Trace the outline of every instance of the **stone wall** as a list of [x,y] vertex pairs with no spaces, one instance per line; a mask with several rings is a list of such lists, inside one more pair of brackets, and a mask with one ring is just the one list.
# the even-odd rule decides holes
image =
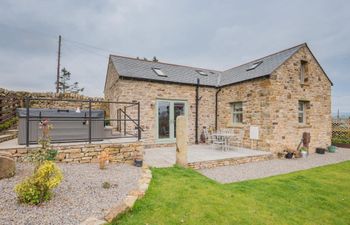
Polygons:
[[[310,132],[311,136],[310,151],[314,152],[316,147],[326,147],[331,144],[331,84],[308,48],[303,47],[278,69],[271,76],[271,95],[270,99],[271,125],[272,124],[270,145],[271,151],[277,152],[285,148],[290,148],[295,149],[298,145],[301,139],[303,132]],[[298,119],[298,104],[299,100],[307,101],[309,106],[306,111],[306,124],[299,124]],[[299,77],[301,60],[307,61],[307,66],[304,84],[301,84]]]
[[[79,144],[61,145],[53,145],[53,149],[58,149],[57,162],[76,163],[91,163],[98,162],[98,157],[103,150],[108,150],[110,157],[110,162],[127,163],[133,163],[135,158],[143,158],[143,146],[141,142],[134,142],[130,143],[124,143],[102,144]],[[7,153],[10,153],[15,160],[20,162],[27,160],[28,152],[37,149],[37,147],[22,147],[20,148],[1,150]]]
[[[316,147],[326,147],[331,144],[331,84],[313,56],[307,47],[303,47],[269,76],[264,77],[228,86],[222,87],[218,97],[218,129],[227,128],[232,129],[236,132],[244,130],[243,147],[254,148],[276,152],[280,152],[289,148],[296,149],[301,139],[303,132],[311,132],[310,151],[314,151]],[[167,144],[156,140],[157,135],[156,116],[156,99],[184,100],[188,103],[188,110],[189,142],[194,144],[195,130],[195,86],[191,85],[164,83],[119,78],[117,72],[113,66],[109,65],[105,93],[107,99],[119,101],[141,101],[141,125],[145,131],[141,134],[147,146],[156,146]],[[200,87],[200,93],[201,99],[199,107],[199,137],[203,126],[210,127],[215,127],[215,92],[219,89],[207,87]],[[232,102],[243,101],[243,123],[238,125],[232,123]],[[307,101],[309,106],[306,111],[306,124],[298,124],[298,104],[300,100]],[[250,125],[259,126],[259,141],[252,142],[249,137]],[[307,66],[305,83],[301,84],[299,78],[301,60],[308,61]],[[116,113],[116,108],[111,108],[111,114]]]
[[[34,92],[16,91],[12,91],[0,88],[0,97],[4,97],[9,96],[20,99],[21,101],[21,107],[25,107],[24,99],[28,96],[32,98],[39,98],[58,99],[81,100],[88,100],[90,99],[94,101],[103,101],[104,99],[102,98],[90,97],[78,94],[66,93],[65,94],[59,93],[59,94],[48,92]],[[83,110],[88,108],[88,102],[80,102],[58,101],[36,100],[32,100],[30,106],[30,107],[35,108],[48,108],[71,109],[75,109],[79,107]],[[99,102],[97,103],[93,103],[92,106],[93,109],[99,109],[104,110],[108,114],[109,110],[108,104]]]
[[[235,132],[244,132],[243,146],[249,148],[257,148],[261,150],[269,150],[270,146],[268,140],[272,137],[269,137],[271,126],[269,104],[270,106],[270,90],[271,86],[270,79],[266,78],[262,78],[228,86],[221,89],[218,98],[218,128],[227,128],[231,129]],[[232,102],[242,102],[243,106],[243,123],[239,124],[233,124],[232,107]],[[259,126],[259,141],[258,143],[250,141],[250,125]]]
[[192,162],[188,163],[188,167],[191,168],[198,170],[203,169],[213,168],[217,167],[233,165],[238,165],[247,163],[252,162],[264,161],[273,159],[276,157],[272,154],[266,154],[268,155],[248,156],[240,157],[224,159],[212,160],[206,161]]
[[[196,87],[192,85],[184,85],[165,83],[161,83],[145,81],[138,81],[126,79],[119,79],[115,85],[105,90],[105,95],[106,99],[117,101],[125,101],[129,102],[134,101],[139,101],[141,106],[141,126],[144,130],[142,134],[146,147],[153,147],[157,144],[170,144],[158,142],[156,139],[157,132],[156,127],[157,100],[179,100],[186,101],[187,105],[187,110],[189,134],[189,139],[190,143],[195,143],[195,93]],[[205,87],[200,87],[199,94],[202,97],[199,104],[199,113],[198,140],[203,127],[215,127],[215,88]],[[117,108],[111,108],[111,115],[117,114],[116,113]],[[129,114],[131,115],[135,115],[135,110]],[[118,76],[115,73],[114,76]]]

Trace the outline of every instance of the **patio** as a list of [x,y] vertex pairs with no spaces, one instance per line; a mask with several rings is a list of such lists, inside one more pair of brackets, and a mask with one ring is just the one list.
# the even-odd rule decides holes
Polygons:
[[[202,144],[200,145],[190,145],[188,151],[188,166],[192,168],[198,169],[209,168],[226,165],[234,165],[254,161],[268,160],[273,158],[273,154],[269,152],[244,148],[233,148],[227,151],[223,151],[218,149],[214,149],[209,145]],[[145,154],[144,159],[146,164],[153,167],[170,167],[175,164],[176,158],[176,147],[164,147],[160,148],[145,149]]]

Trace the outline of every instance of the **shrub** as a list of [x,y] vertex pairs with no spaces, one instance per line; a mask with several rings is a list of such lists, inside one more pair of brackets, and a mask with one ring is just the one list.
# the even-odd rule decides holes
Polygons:
[[112,185],[108,182],[103,182],[102,187],[105,189],[109,189],[111,186]]
[[0,131],[6,130],[13,126],[13,125],[17,123],[18,119],[17,117],[14,117],[5,122],[1,124],[0,125]]
[[333,137],[332,139],[332,143],[335,144],[350,144],[350,138],[342,137]]
[[41,203],[50,199],[52,195],[52,190],[59,185],[63,178],[62,173],[55,163],[50,161],[46,161],[40,165],[32,176],[28,178],[19,184],[15,186],[15,191],[20,202],[30,204],[34,204],[36,205]]
[[51,139],[49,133],[52,128],[52,126],[47,119],[44,119],[44,120],[40,122],[40,128],[42,131],[42,138],[38,141],[41,146],[41,147],[35,150],[32,150],[28,155],[28,160],[36,164],[35,171],[43,162],[48,161],[54,161],[57,155],[58,151],[50,148]]

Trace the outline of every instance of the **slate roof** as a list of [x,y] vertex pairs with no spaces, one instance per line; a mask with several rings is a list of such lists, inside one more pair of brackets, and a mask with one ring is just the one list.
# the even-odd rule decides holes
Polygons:
[[[218,87],[236,83],[261,77],[269,75],[288,59],[301,48],[308,45],[304,43],[302,44],[264,57],[224,71],[219,71],[194,67],[158,62],[148,61],[127,57],[114,55],[110,55],[110,59],[113,63],[120,76],[124,77],[147,80],[173,82],[187,84],[197,84],[197,78],[201,79],[199,84],[209,86]],[[154,72],[153,68],[160,68],[166,76],[159,76]],[[254,69],[248,70],[255,62],[262,62]],[[208,74],[207,76],[200,75],[196,70],[201,70]]]
[[[269,75],[288,59],[302,47],[306,44],[302,44],[276,53],[275,53],[253,61],[227,70],[222,73],[221,79],[220,86],[226,85],[256,78],[264,76]],[[261,62],[261,64],[254,69],[250,70],[249,69],[255,62]]]
[[[165,63],[149,61],[126,57],[121,56],[111,55],[110,57],[119,75],[123,77],[136,78],[149,80],[162,81],[190,84],[197,84],[197,78],[200,78],[201,85],[216,86],[218,81],[218,77],[221,72],[218,71],[199,68],[177,65]],[[152,68],[158,68],[162,70],[166,76],[166,77],[159,76],[154,72]],[[200,70],[206,72],[209,76],[203,76],[199,74],[196,70]]]

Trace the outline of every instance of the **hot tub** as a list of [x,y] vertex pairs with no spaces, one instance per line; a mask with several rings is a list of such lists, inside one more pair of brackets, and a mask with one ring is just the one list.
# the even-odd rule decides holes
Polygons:
[[[40,121],[47,119],[52,126],[52,130],[50,131],[51,143],[63,142],[67,142],[88,141],[89,133],[89,110],[81,110],[79,113],[74,110],[58,109],[39,109],[29,108],[29,115],[30,119],[29,124],[29,144],[37,143],[42,136],[42,132],[40,128]],[[92,141],[102,141],[104,134],[104,110],[91,110],[91,135]],[[26,124],[27,110],[24,108],[17,109],[17,114],[19,118],[19,123],[18,127],[19,131],[18,136],[18,144],[26,144]]]

